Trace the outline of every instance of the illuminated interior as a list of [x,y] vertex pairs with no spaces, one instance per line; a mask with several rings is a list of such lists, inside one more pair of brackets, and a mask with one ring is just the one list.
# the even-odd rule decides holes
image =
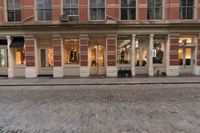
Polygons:
[[117,50],[118,54],[118,57],[117,55],[118,59],[118,64],[130,64],[130,53],[131,49],[130,51],[131,45],[131,40],[129,39],[118,39],[118,52]]
[[6,67],[6,54],[5,51],[6,53],[5,49],[0,49],[0,68]]
[[16,48],[15,51],[15,64],[17,65],[21,65],[25,64],[25,55],[24,48]]
[[95,46],[91,48],[91,67],[104,67],[104,47],[100,45],[96,46]]
[[191,48],[179,48],[178,52],[179,64],[180,65],[191,65],[192,52]]
[[186,54],[185,58],[187,59],[191,59],[191,48],[186,48]]
[[187,43],[192,43],[192,37],[180,37],[179,39],[179,43],[182,43],[186,40]]
[[52,48],[48,48],[48,67],[53,67],[54,63],[53,65],[53,49]]
[[65,64],[78,64],[79,62],[79,40],[77,39],[65,39],[64,44],[64,51],[65,49],[64,56],[64,60]]

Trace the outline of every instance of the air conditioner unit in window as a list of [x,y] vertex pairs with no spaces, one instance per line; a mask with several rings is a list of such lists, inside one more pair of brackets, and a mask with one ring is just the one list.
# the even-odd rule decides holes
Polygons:
[[79,21],[79,15],[68,15],[68,21],[74,21],[72,22]]
[[60,19],[62,23],[63,22],[67,22],[68,20],[68,15],[61,15]]

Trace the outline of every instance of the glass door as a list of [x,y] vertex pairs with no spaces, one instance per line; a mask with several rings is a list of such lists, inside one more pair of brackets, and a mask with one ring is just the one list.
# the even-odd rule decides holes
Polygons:
[[53,49],[51,48],[41,48],[40,51],[40,63],[41,69],[40,73],[46,75],[52,74],[52,69],[54,64],[53,63]]
[[0,68],[7,68],[7,49],[5,48],[0,48]]
[[180,74],[192,74],[192,70],[195,62],[194,63],[194,59],[193,56],[194,58],[193,48],[185,47],[187,48],[179,48],[179,60],[180,70]]
[[91,67],[90,71],[90,74],[95,75],[100,75],[105,74],[105,49],[104,47],[99,45],[100,46],[97,46],[91,47],[90,52],[91,64],[90,69]]

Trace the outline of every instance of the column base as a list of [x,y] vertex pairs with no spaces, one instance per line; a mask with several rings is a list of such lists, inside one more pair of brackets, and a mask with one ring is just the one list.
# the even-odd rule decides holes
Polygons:
[[14,68],[8,68],[8,78],[13,78],[14,76]]
[[89,75],[89,67],[80,67],[80,77],[89,77],[90,73]]
[[26,67],[25,70],[25,78],[35,78],[39,75],[38,74],[36,67]]
[[133,68],[131,69],[132,75],[132,76],[136,76],[135,68]]
[[148,73],[149,76],[154,76],[154,69],[153,68],[149,68]]
[[194,69],[193,73],[194,75],[198,75],[199,77],[200,73],[200,66],[196,66]]
[[168,66],[167,69],[167,76],[178,76],[179,74],[179,66]]
[[64,76],[64,74],[63,67],[54,67],[53,70],[53,77],[55,78],[59,78]]
[[109,77],[117,77],[117,67],[107,67],[106,70],[106,76]]

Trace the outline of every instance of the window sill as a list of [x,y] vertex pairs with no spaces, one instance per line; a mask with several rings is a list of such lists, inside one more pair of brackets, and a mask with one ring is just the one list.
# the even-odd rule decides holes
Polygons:
[[15,67],[18,68],[25,68],[25,64],[23,65],[16,65],[15,63]]

